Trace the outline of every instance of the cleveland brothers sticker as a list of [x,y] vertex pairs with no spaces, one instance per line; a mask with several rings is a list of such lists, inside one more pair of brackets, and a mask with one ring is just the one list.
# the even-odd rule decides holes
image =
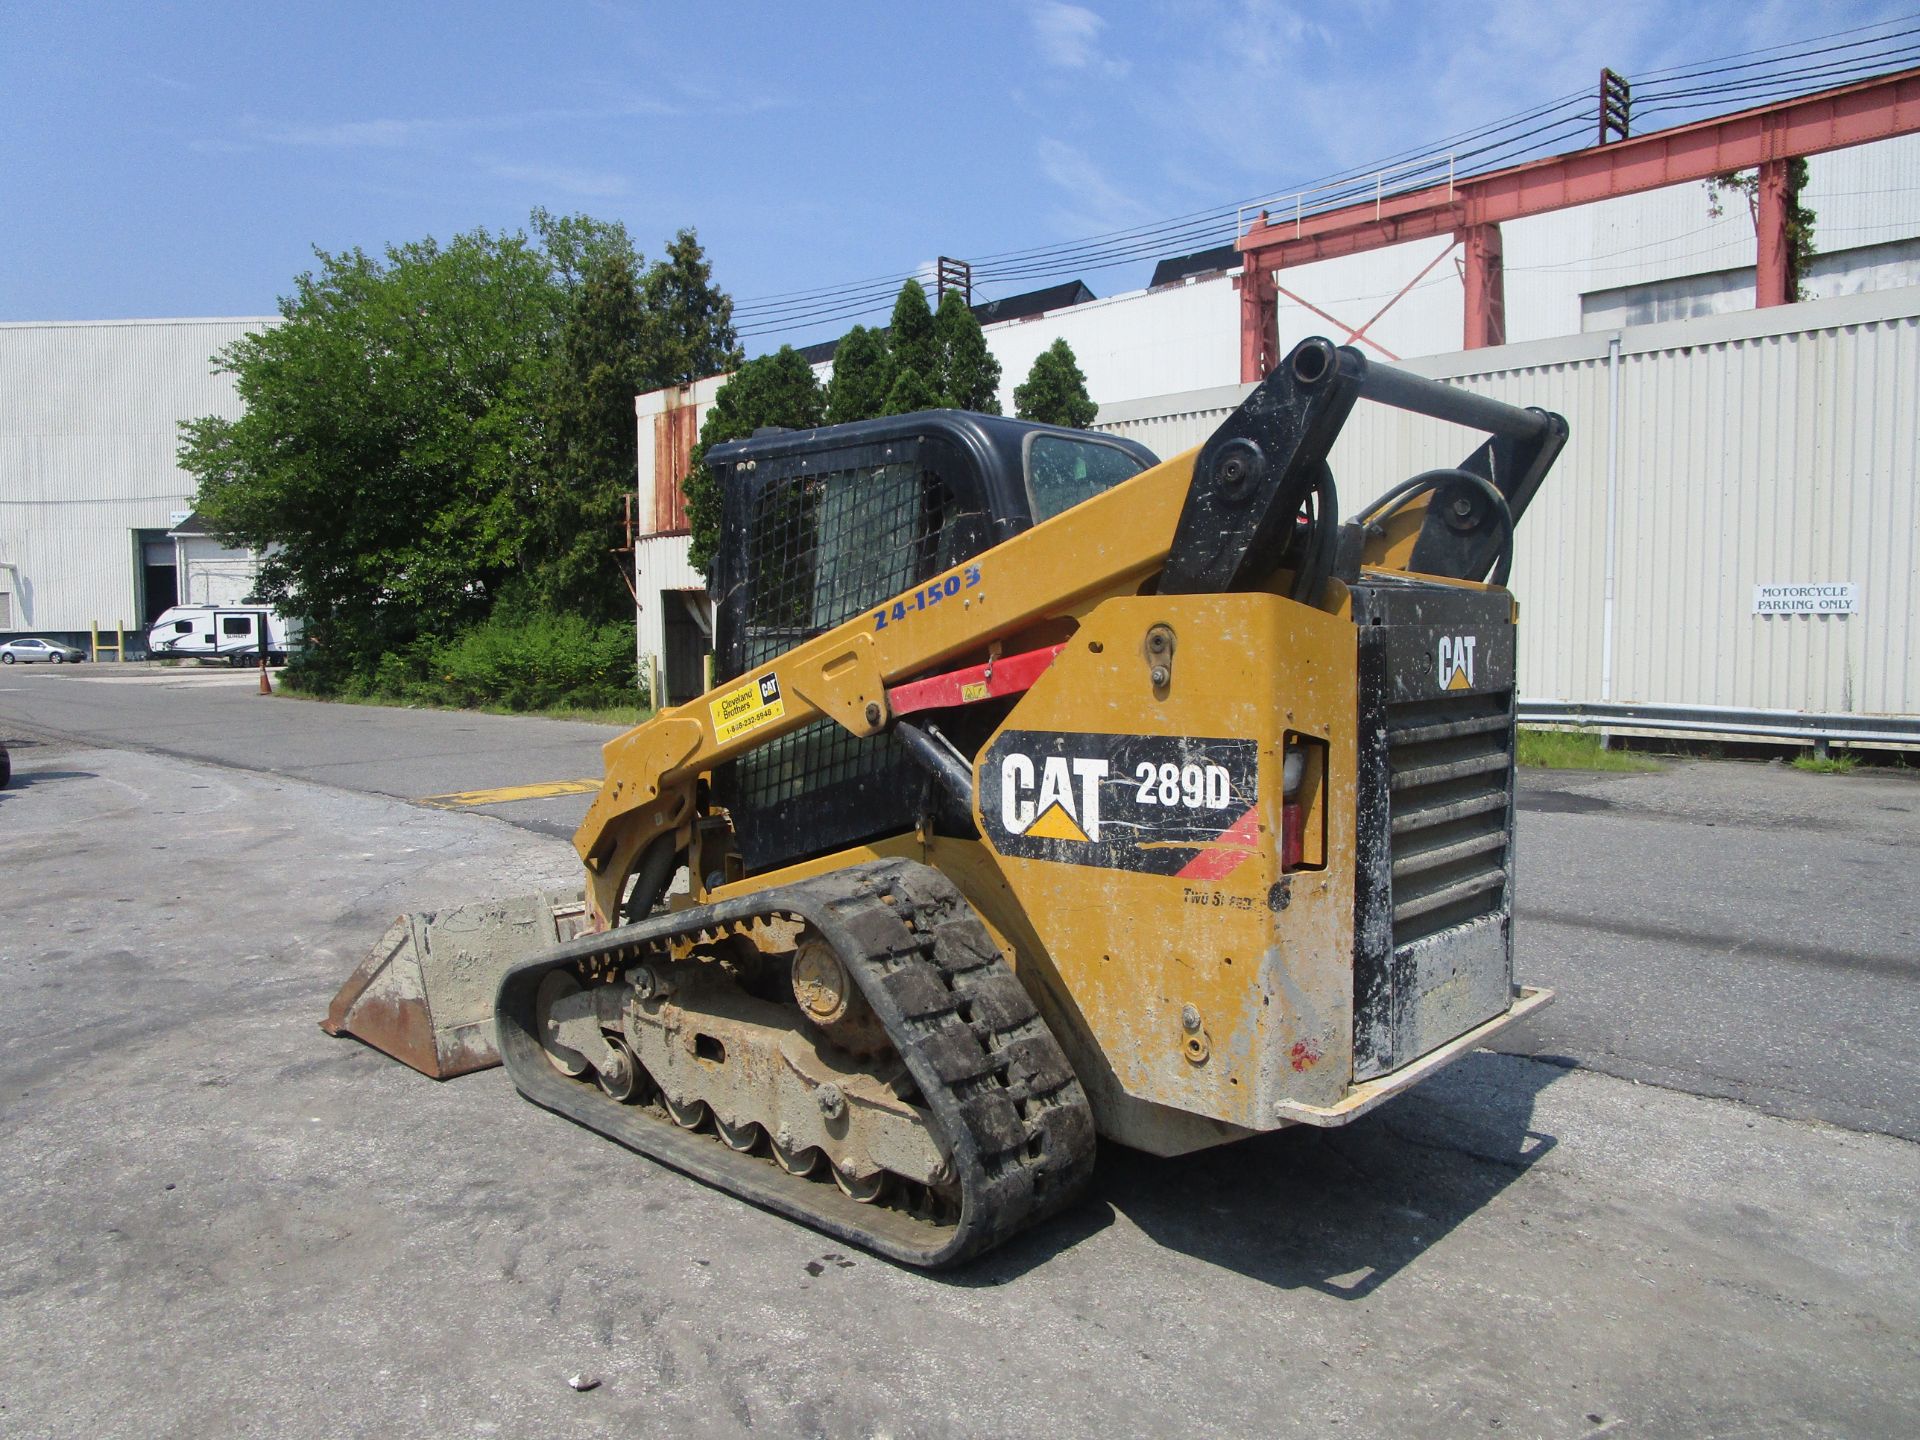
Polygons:
[[784,706],[777,676],[770,674],[734,687],[720,694],[709,703],[715,739],[719,743],[724,743],[783,716]]

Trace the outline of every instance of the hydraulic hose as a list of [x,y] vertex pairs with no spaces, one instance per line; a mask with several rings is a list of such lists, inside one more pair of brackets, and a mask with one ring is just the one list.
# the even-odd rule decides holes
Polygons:
[[1459,468],[1443,468],[1420,473],[1392,487],[1358,518],[1357,523],[1367,525],[1379,523],[1419,494],[1438,489],[1443,484],[1461,482],[1474,486],[1489,498],[1502,529],[1501,549],[1490,582],[1504,587],[1510,573],[1513,552],[1514,526],[1511,510],[1503,493],[1486,477]]
[[1339,508],[1337,490],[1330,467],[1323,462],[1319,467],[1312,489],[1312,512],[1308,538],[1290,598],[1311,605],[1317,604],[1333,565],[1338,542]]

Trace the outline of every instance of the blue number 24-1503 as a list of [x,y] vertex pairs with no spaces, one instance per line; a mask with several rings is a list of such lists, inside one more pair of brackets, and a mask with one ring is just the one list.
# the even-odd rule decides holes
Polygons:
[[924,610],[944,600],[958,596],[964,590],[973,588],[981,584],[981,571],[977,565],[967,565],[962,572],[948,575],[894,601],[891,605],[871,612],[875,630],[885,629],[892,622],[903,621],[915,612]]

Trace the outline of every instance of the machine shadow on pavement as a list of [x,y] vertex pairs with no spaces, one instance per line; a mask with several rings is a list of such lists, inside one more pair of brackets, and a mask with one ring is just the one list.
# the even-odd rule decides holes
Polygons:
[[1463,1058],[1447,1072],[1346,1127],[1326,1130],[1300,1126],[1184,1157],[1162,1158],[1106,1143],[1091,1195],[1080,1205],[961,1271],[935,1277],[960,1286],[1002,1284],[1125,1217],[1162,1246],[1283,1289],[1306,1288],[1349,1301],[1366,1297],[1494,1200],[1558,1143],[1531,1125],[1535,1098],[1566,1073],[1564,1065],[1479,1051]]
[[40,785],[69,780],[97,778],[95,772],[67,770],[15,770],[6,789],[0,791],[0,801],[10,792],[22,791]]
[[43,746],[44,742],[9,733],[0,735],[0,746],[4,746],[11,755],[11,773],[7,784],[0,788],[0,804],[4,804],[10,795],[38,785],[68,780],[97,778],[95,772],[47,768],[31,769],[23,767],[23,762],[29,758],[32,751]]

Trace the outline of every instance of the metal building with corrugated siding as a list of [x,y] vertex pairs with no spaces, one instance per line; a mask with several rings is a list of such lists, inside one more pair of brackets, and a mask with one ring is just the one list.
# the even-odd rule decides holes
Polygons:
[[[1557,410],[1569,420],[1572,440],[1520,525],[1511,584],[1524,610],[1519,667],[1523,717],[1605,723],[1621,729],[1884,743],[1920,743],[1920,286],[1409,360],[1406,369],[1514,404]],[[1368,405],[1357,410],[1330,457],[1349,516],[1397,480],[1472,448],[1464,431],[1408,413]],[[1201,443],[1252,387],[1230,386],[1103,407],[1094,427],[1138,440],[1167,457]],[[1778,609],[1761,603],[1763,591],[1788,593]]]
[[272,318],[202,319],[0,324],[0,635],[48,635],[84,644],[92,626],[138,628],[180,596],[175,531],[192,512],[195,480],[178,467],[179,421],[205,415],[236,418],[242,410],[231,376],[216,373],[213,357],[224,345],[278,321]]

